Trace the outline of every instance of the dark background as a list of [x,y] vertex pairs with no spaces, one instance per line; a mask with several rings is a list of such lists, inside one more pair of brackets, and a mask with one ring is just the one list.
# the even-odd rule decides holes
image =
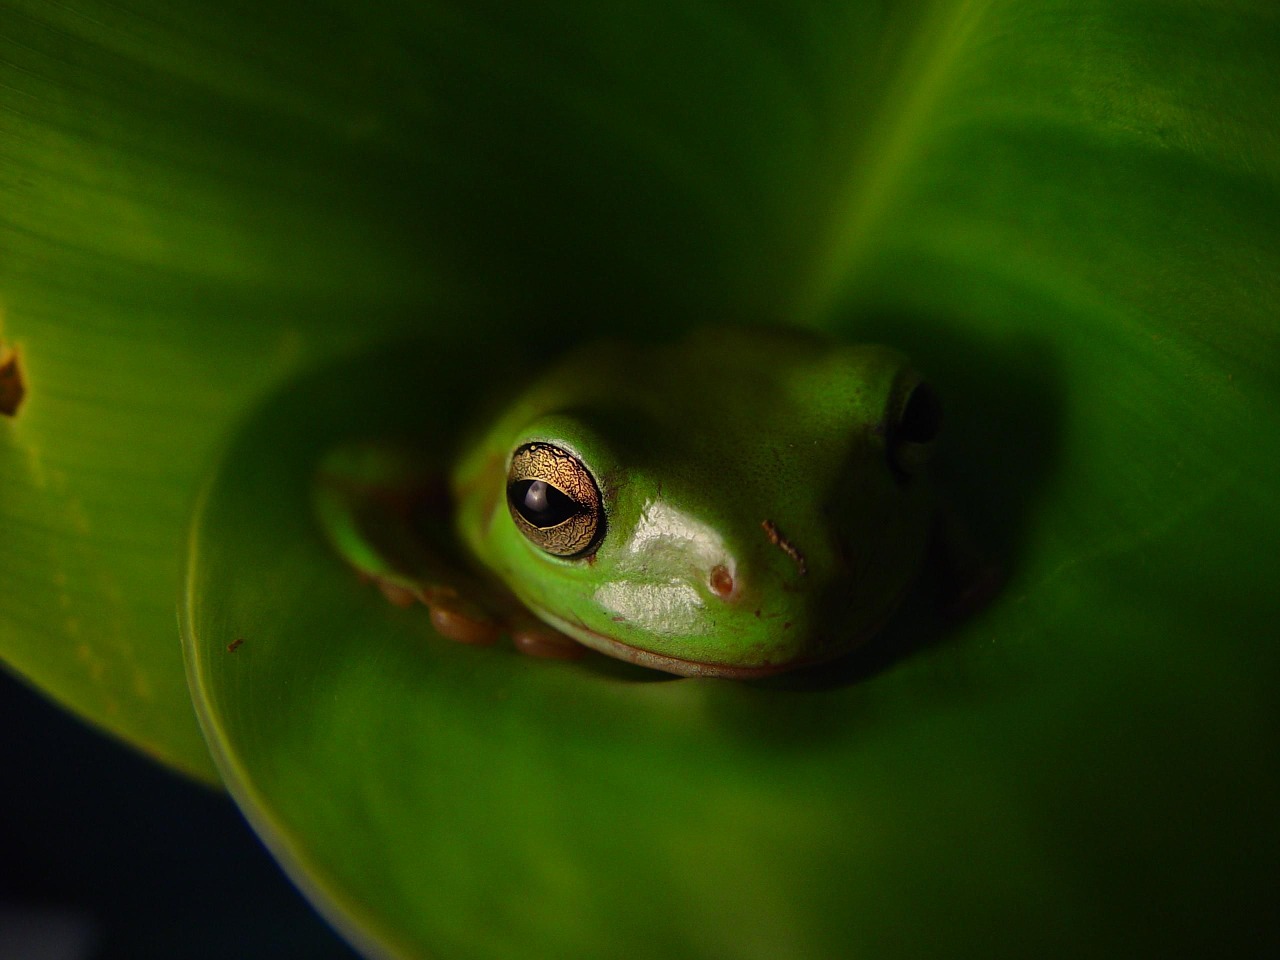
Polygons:
[[225,795],[175,775],[83,724],[0,669],[0,960],[96,960],[310,958],[353,960],[356,956],[296,892]]

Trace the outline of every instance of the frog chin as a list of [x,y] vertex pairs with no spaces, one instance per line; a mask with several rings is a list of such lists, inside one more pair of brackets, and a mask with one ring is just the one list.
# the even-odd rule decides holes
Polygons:
[[807,665],[812,661],[805,660],[791,660],[779,663],[744,665],[696,661],[648,651],[592,630],[581,624],[570,621],[544,610],[536,609],[534,613],[542,620],[585,646],[611,657],[651,669],[655,669],[686,677],[712,677],[732,679],[749,679],[766,677]]

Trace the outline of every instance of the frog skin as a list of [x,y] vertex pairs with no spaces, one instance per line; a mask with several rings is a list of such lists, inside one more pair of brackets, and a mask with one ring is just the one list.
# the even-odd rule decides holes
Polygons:
[[616,658],[681,675],[750,678],[833,659],[865,641],[891,615],[922,566],[936,509],[924,471],[942,419],[937,397],[900,352],[877,345],[851,345],[799,331],[712,327],[665,345],[595,342],[540,370],[527,387],[445,464],[433,464],[410,444],[373,444],[336,450],[320,468],[316,502],[327,537],[345,559],[399,604],[426,603],[438,632],[463,642],[488,644],[505,632],[527,654],[573,657],[585,646]]

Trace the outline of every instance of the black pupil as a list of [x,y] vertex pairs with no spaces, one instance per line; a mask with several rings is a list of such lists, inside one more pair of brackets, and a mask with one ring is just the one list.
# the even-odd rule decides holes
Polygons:
[[556,526],[580,512],[580,506],[554,486],[542,480],[526,479],[509,484],[508,497],[515,510],[533,527],[544,528]]

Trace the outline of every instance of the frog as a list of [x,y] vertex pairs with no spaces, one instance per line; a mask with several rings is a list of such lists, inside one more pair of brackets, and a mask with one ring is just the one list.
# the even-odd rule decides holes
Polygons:
[[462,643],[489,647],[505,636],[518,651],[540,658],[577,660],[589,651],[676,676],[747,680],[832,662],[863,644],[890,619],[918,578],[936,532],[938,508],[928,469],[942,426],[940,396],[903,353],[889,346],[848,342],[799,328],[701,327],[675,340],[640,343],[612,337],[586,343],[539,367],[505,402],[451,444],[430,437],[348,443],[331,450],[317,468],[313,498],[324,537],[343,561],[399,607],[425,605],[436,633]]

